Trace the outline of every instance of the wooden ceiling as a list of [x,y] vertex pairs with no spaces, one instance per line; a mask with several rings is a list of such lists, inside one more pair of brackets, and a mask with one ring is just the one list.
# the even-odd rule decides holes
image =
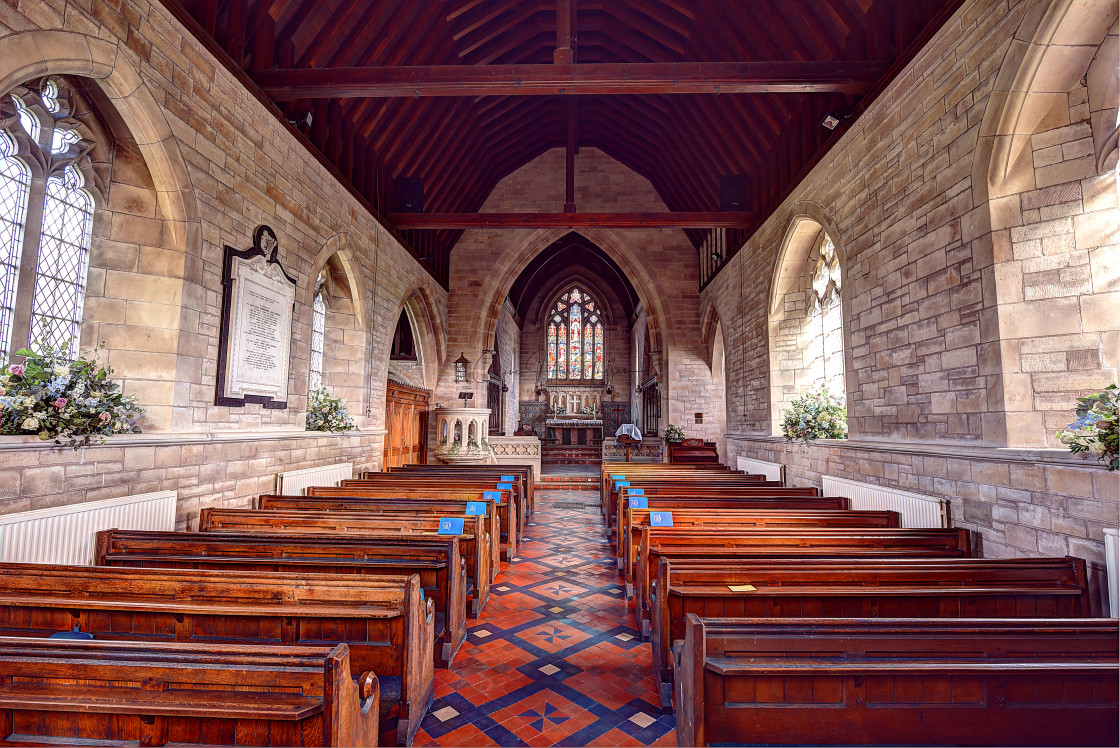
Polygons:
[[[713,225],[733,225],[727,247],[735,247],[822,154],[850,120],[831,133],[819,125],[826,113],[857,114],[958,6],[962,0],[162,0],[213,47],[220,47],[292,121],[310,111],[312,125],[301,129],[311,144],[392,227],[445,286],[449,256],[465,225],[526,225],[525,217],[473,217],[500,179],[552,148],[596,147],[649,180],[672,213],[688,215],[571,216],[571,224],[607,225],[619,221],[682,226],[698,248]],[[399,176],[423,179],[425,217],[394,215],[394,182]],[[748,175],[747,209],[732,218],[717,216],[721,175]]]

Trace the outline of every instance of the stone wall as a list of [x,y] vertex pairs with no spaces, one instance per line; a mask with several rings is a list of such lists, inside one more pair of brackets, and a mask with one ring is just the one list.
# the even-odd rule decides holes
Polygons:
[[[246,505],[258,491],[274,488],[276,472],[344,459],[370,470],[378,467],[383,432],[385,384],[392,333],[404,300],[419,293],[428,301],[430,321],[445,317],[447,294],[278,119],[156,1],[128,0],[120,3],[25,0],[0,4],[0,92],[51,73],[89,78],[110,110],[102,113],[119,136],[119,154],[105,202],[96,218],[83,345],[105,340],[110,364],[147,409],[146,428],[161,446],[130,438],[78,452],[42,448],[19,438],[0,438],[0,512],[75,503],[156,488],[181,490],[180,526],[188,524],[201,505]],[[249,247],[255,225],[270,224],[279,237],[281,261],[298,282],[288,410],[218,407],[214,400],[224,246]],[[324,375],[328,385],[346,397],[363,433],[354,436],[310,435],[303,432],[313,284],[328,259],[344,274],[353,295],[328,313],[328,343],[337,353]]]
[[[1116,120],[1115,2],[981,1],[966,3],[848,130],[701,295],[717,310],[727,337],[730,453],[786,463],[794,484],[817,484],[826,473],[950,497],[959,524],[981,533],[983,552],[990,556],[1073,554],[1091,561],[1097,598],[1103,566],[1102,529],[1117,524],[1120,481],[1093,461],[1056,450],[1052,431],[1070,419],[1076,397],[1118,380],[1120,289],[1116,157],[1101,151],[1094,125]],[[786,445],[769,437],[775,412],[768,346],[775,278],[787,258],[783,253],[799,223],[807,218],[825,227],[844,257],[844,304],[850,440],[805,448]],[[1094,58],[1108,60],[1106,72],[1094,75]]]
[[[679,229],[615,230],[591,229],[578,232],[599,246],[618,264],[635,288],[650,325],[655,364],[663,379],[664,418],[679,423],[685,415],[708,408],[704,386],[691,386],[694,377],[706,382],[711,379],[700,331],[697,252]],[[463,350],[477,371],[471,378],[476,381],[489,364],[489,356],[479,356],[483,349],[491,348],[500,310],[514,281],[536,254],[566,234],[568,230],[489,229],[465,231],[452,255],[448,323],[448,357],[453,360]],[[666,207],[647,180],[594,148],[582,148],[576,158],[576,209],[591,212],[666,211]],[[502,180],[481,207],[481,212],[562,212],[564,203],[564,149],[552,149]],[[521,400],[533,400],[541,348],[535,349],[528,334],[522,339]],[[611,335],[610,351],[614,370],[632,355],[624,332]],[[455,398],[455,386],[448,375],[453,369],[447,359],[436,400],[447,401]],[[628,395],[616,388],[613,399],[624,400]]]

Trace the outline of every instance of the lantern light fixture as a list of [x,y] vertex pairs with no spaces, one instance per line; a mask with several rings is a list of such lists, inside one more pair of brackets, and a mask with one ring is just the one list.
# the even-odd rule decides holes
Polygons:
[[467,380],[467,366],[471,363],[462,352],[460,357],[454,361],[455,367],[455,381],[459,383],[466,382]]

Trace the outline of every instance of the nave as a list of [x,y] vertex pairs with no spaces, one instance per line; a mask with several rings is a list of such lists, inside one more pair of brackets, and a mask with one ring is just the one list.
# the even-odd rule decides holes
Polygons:
[[603,536],[597,491],[539,490],[536,510],[515,564],[504,566],[492,588],[491,599],[481,617],[469,625],[467,640],[451,669],[437,671],[435,699],[416,739],[416,745],[468,746],[609,746],[676,745],[673,716],[660,714],[650,660],[650,644],[641,643],[616,570],[614,554]]

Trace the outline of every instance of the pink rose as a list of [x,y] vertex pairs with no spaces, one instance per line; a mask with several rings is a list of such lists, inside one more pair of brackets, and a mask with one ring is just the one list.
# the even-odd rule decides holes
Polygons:
[[25,366],[21,364],[17,364],[10,367],[10,373],[15,376],[23,376],[25,372]]
[[59,397],[53,403],[54,406],[61,409],[65,407],[68,401],[67,398]]
[[99,416],[99,419],[104,422],[110,421],[112,417],[110,413],[106,412],[102,412]]

